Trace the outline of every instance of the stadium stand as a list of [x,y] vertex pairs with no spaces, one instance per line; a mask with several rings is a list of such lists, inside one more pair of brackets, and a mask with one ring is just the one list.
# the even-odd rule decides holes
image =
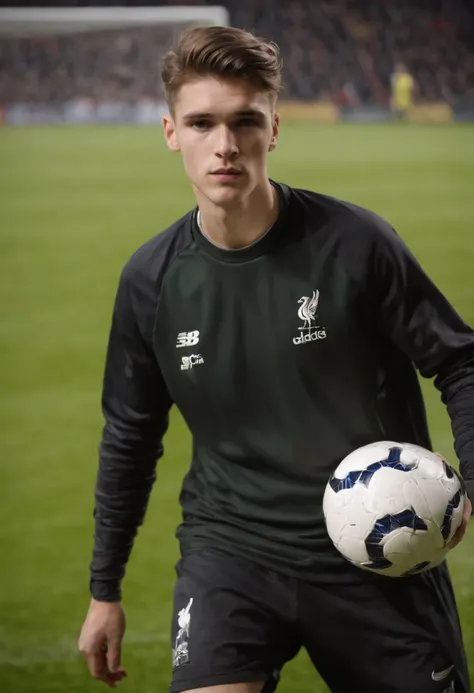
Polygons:
[[[452,106],[474,107],[474,14],[470,0],[325,0],[315,2],[309,0],[225,0],[220,3],[229,9],[232,25],[244,27],[276,41],[280,47],[285,66],[284,97],[288,99],[331,101],[339,106],[366,104],[386,106],[390,98],[390,76],[396,61],[404,61],[415,79],[417,100],[424,103],[442,100]],[[0,42],[0,102],[4,107],[19,102],[56,104],[74,99],[119,99],[128,103],[140,98],[162,98],[159,76],[159,62],[172,34],[168,27],[156,26],[121,30],[88,32],[65,36],[1,37]],[[57,4],[76,8],[90,3],[70,1]],[[152,3],[122,3],[118,0],[101,5],[146,5]],[[187,5],[217,4],[188,1]],[[161,5],[179,5],[179,2],[162,2]],[[32,3],[15,3],[25,6]]]

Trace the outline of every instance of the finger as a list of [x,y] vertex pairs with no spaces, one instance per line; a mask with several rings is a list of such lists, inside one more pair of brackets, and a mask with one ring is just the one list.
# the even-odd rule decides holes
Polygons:
[[471,518],[473,509],[472,506],[470,499],[466,497],[465,501],[464,512],[464,517],[465,517],[467,521]]
[[123,677],[116,674],[110,673],[106,668],[100,672],[92,676],[94,679],[100,681],[104,683],[110,687],[116,688]]
[[460,543],[463,538],[467,528],[467,523],[464,518],[463,520],[453,536],[453,537],[449,543],[449,548],[452,549],[456,547]]
[[461,523],[452,538],[448,545],[450,549],[455,548],[462,540],[467,531],[470,518],[471,518],[472,506],[469,498],[466,498],[464,508],[463,518]]
[[112,687],[116,687],[121,680],[127,676],[127,672],[122,668],[118,667],[116,671],[111,671],[108,665],[105,651],[95,655],[91,658],[90,667],[91,673],[94,678],[103,682]]
[[117,672],[120,666],[121,657],[121,653],[120,640],[115,641],[108,642],[106,657],[107,665],[110,672]]
[[110,686],[117,684],[112,674],[108,668],[106,658],[104,652],[100,652],[96,653],[90,653],[85,656],[92,676],[95,679],[103,682]]
[[91,675],[95,677],[99,675],[103,671],[105,663],[105,652],[86,652],[84,653]]
[[109,669],[107,672],[107,676],[112,680],[118,682],[127,676],[127,672],[123,669],[121,668],[116,671],[117,672],[111,672]]
[[116,672],[110,673],[110,678],[115,682],[118,684],[122,679],[127,677],[127,673],[124,669],[120,669]]

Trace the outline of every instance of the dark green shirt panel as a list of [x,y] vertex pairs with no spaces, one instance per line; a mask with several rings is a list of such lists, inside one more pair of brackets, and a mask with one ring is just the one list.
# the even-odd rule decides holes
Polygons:
[[[282,244],[270,254],[247,263],[228,265],[207,257],[193,246],[182,253],[169,270],[163,283],[155,331],[155,346],[169,391],[184,415],[197,444],[215,445],[217,441],[237,440],[251,454],[269,458],[274,466],[281,463],[286,473],[304,477],[313,469],[330,468],[339,454],[334,452],[334,440],[342,435],[346,439],[374,431],[364,431],[364,420],[374,418],[377,393],[377,378],[370,353],[370,339],[358,325],[356,309],[357,288],[348,275],[329,259],[312,248],[310,237],[303,237],[299,248]],[[297,314],[303,299],[312,297],[313,292],[319,292],[317,318],[309,330]],[[199,343],[185,348],[175,346],[178,334],[199,332]],[[183,370],[182,358],[199,357],[199,363]],[[347,408],[352,414],[344,420],[340,414]]]
[[[272,252],[248,262],[228,264],[209,257],[196,245],[189,246],[175,261],[163,280],[155,330],[155,347],[168,389],[188,424],[194,439],[193,462],[180,494],[185,524],[178,532],[182,545],[194,548],[207,539],[207,545],[219,546],[225,536],[232,547],[245,536],[260,558],[273,556],[273,561],[322,566],[336,558],[325,531],[320,503],[329,474],[342,458],[359,445],[397,433],[391,403],[381,405],[380,388],[386,374],[380,362],[379,344],[368,330],[360,310],[361,294],[359,285],[334,258],[334,249],[329,245],[320,249],[307,229],[291,229]],[[315,318],[308,329],[299,313],[305,301],[318,296]],[[187,347],[177,346],[178,335],[199,333],[199,341]],[[183,368],[183,359],[195,358],[191,368]]]

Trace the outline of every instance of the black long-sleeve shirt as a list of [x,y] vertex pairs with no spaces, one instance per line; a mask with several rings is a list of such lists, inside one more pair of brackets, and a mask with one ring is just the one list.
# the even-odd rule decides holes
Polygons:
[[95,542],[91,572],[91,593],[100,600],[120,599],[121,581],[138,526],[143,521],[172,404],[179,407],[193,436],[193,458],[180,494],[184,519],[177,532],[183,554],[207,547],[249,557],[276,570],[317,581],[344,580],[352,568],[332,546],[325,529],[321,503],[327,479],[342,458],[359,446],[378,440],[408,441],[431,448],[423,400],[416,372],[434,379],[450,414],[461,471],[472,499],[474,495],[474,334],[423,271],[400,238],[384,220],[365,209],[325,196],[276,184],[281,209],[274,227],[254,245],[238,250],[224,250],[210,243],[198,230],[195,209],[139,249],[124,267],[117,294],[107,356],[103,390],[104,427],[96,489]]

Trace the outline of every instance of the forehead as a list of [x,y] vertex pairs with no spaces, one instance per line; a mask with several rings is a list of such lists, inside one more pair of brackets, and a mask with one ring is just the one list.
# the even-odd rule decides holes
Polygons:
[[209,113],[217,116],[227,116],[238,111],[249,110],[255,110],[266,114],[272,112],[272,99],[269,93],[244,80],[220,79],[212,77],[201,77],[185,83],[181,86],[176,96],[174,107],[176,116],[184,117],[191,112]]

